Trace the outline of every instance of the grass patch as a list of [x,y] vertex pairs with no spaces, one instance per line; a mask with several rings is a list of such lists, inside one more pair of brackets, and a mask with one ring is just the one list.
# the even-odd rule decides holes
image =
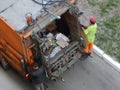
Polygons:
[[88,2],[91,6],[95,6],[98,5],[100,9],[100,15],[103,16],[107,13],[108,13],[108,10],[112,10],[112,7],[116,7],[119,0],[107,0],[101,1],[91,0],[87,0]]
[[[97,33],[96,38],[96,44],[107,53],[111,56],[116,57],[119,62],[120,62],[120,54],[119,56],[120,48],[120,39],[119,34],[120,36],[120,31],[118,30],[120,22],[120,18],[119,15],[117,16],[113,16],[112,18],[105,20],[107,21],[99,22],[101,23],[97,25],[100,25],[101,28],[102,26],[101,30],[104,30],[104,33],[100,33],[103,31],[100,31]],[[97,29],[99,30],[99,28]]]
[[103,21],[103,24],[107,29],[116,30],[116,27],[118,27],[120,23],[120,16],[115,16],[110,19],[105,21]]
[[108,13],[108,10],[112,10],[112,6],[113,7],[117,6],[117,1],[119,0],[107,0],[107,2],[105,2],[99,3],[99,5],[101,12],[100,13],[102,17],[105,13]]
[[96,4],[95,0],[87,0],[88,2],[91,6],[95,6]]

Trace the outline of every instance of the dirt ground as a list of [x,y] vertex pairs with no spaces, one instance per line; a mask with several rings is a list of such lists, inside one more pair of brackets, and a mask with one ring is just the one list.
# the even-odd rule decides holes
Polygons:
[[108,54],[114,59],[120,62],[120,52],[119,54],[120,48],[120,24],[119,26],[120,22],[120,4],[119,6],[120,0],[79,0],[76,2],[78,2],[77,6],[78,6],[80,10],[84,12],[84,13],[80,18],[81,23],[85,25],[89,25],[89,17],[91,16],[95,16],[97,20],[98,28],[96,36],[95,44],[103,50]]

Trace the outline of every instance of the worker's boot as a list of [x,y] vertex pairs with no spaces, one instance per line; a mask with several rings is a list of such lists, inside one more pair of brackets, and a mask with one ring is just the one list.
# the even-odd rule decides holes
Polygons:
[[83,52],[80,58],[80,60],[84,60],[91,54],[84,52]]
[[87,53],[89,57],[93,58],[92,51],[91,50]]
[[44,83],[45,90],[49,89],[48,88],[48,85]]

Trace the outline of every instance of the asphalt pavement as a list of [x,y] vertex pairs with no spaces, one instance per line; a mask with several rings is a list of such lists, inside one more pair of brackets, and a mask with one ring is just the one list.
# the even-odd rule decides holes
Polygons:
[[[94,54],[92,59],[91,57],[90,57],[84,61],[78,61],[75,65],[71,67],[71,69],[63,73],[62,77],[64,78],[65,82],[59,81],[48,81],[48,90],[120,90],[120,73],[118,72],[108,64],[99,57],[98,56]],[[34,90],[34,89],[31,83],[23,79],[18,73],[11,69],[7,70],[9,71],[4,71],[0,66],[0,90]]]

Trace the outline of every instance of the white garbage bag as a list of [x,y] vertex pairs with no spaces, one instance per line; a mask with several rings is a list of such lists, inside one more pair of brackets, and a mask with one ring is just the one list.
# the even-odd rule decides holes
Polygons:
[[56,36],[56,41],[57,39],[56,43],[61,47],[64,48],[69,45],[69,41],[70,41],[68,37],[67,37],[61,33],[58,33]]
[[61,38],[67,42],[69,42],[70,41],[68,37],[67,37],[61,33],[58,33],[56,36],[56,40],[62,39]]

